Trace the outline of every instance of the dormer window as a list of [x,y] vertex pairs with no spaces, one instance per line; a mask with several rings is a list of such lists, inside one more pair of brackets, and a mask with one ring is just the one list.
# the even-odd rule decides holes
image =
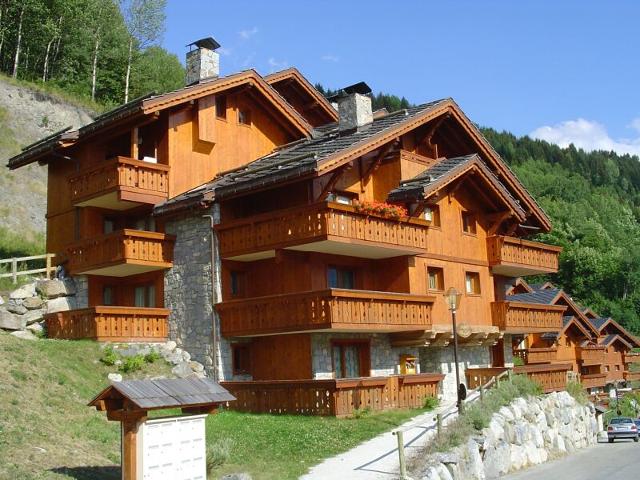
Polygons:
[[425,207],[423,214],[425,220],[431,222],[431,226],[440,227],[440,213],[438,205],[432,205]]
[[250,125],[251,123],[251,117],[250,113],[252,113],[247,109],[241,109],[239,110],[238,111],[238,123],[241,124],[246,125]]

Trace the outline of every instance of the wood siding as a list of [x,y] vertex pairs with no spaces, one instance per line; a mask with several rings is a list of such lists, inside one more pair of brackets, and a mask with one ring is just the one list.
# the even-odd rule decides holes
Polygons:
[[221,318],[221,330],[223,336],[246,336],[310,330],[341,330],[367,332],[415,330],[426,329],[431,326],[430,313],[432,297],[397,293],[335,289],[278,295],[230,301],[217,304],[216,308]]

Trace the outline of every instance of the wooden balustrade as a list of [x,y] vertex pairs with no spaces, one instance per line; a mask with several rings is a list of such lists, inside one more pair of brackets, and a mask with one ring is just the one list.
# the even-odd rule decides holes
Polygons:
[[624,355],[624,363],[635,363],[640,362],[640,352],[626,352]]
[[557,357],[557,348],[553,347],[547,348],[531,348],[514,350],[514,355],[522,359],[525,364],[530,364],[549,363],[555,361]]
[[489,367],[487,368],[467,368],[465,373],[468,389],[475,389],[488,383],[493,378],[508,370],[508,367]]
[[604,387],[607,382],[607,373],[596,373],[592,374],[581,374],[581,383],[584,388],[591,388]]
[[520,276],[547,273],[554,273],[558,271],[558,257],[563,248],[537,242],[506,236],[489,236],[487,240],[487,246],[489,262],[494,273],[510,276]]
[[97,306],[49,314],[45,316],[47,336],[51,338],[62,339],[90,339],[101,341],[134,342],[132,341],[159,342],[167,340],[169,310],[162,308],[149,308],[118,306]]
[[155,204],[168,199],[168,177],[169,167],[165,165],[137,160],[118,156],[95,165],[70,177],[69,180],[72,203],[77,206],[93,206],[120,210],[134,207],[142,203],[147,204]]
[[640,381],[640,371],[625,371],[623,375],[624,376],[624,380],[629,381]]
[[[221,254],[225,258],[234,258],[241,260],[247,255],[284,248],[335,253],[336,249],[343,248],[345,254],[350,253],[355,249],[360,253],[355,256],[370,258],[380,258],[408,254],[424,253],[427,245],[427,234],[428,222],[418,218],[409,218],[391,219],[357,212],[354,206],[324,202],[314,204],[222,223],[216,227]],[[370,248],[363,249],[363,244]]]
[[352,331],[388,331],[424,330],[431,326],[431,307],[436,297],[400,293],[338,289],[328,289],[317,291],[311,291],[234,300],[215,305],[221,319],[222,336],[246,336],[287,332],[330,329]]
[[351,415],[358,409],[368,409],[374,411],[379,411],[397,408],[418,408],[423,406],[425,399],[429,396],[437,396],[439,383],[445,376],[440,374],[417,374],[415,375],[397,375],[386,377],[365,377],[345,379],[315,380],[232,381],[220,383],[238,400],[229,404],[229,408],[241,411],[257,413],[318,415],[344,417]]
[[563,306],[516,302],[502,301],[491,303],[493,324],[498,327],[501,331],[520,334],[542,332],[559,332],[562,328],[562,321],[563,313],[567,307]]
[[174,236],[160,233],[125,229],[76,243],[67,249],[68,269],[75,274],[91,273],[92,274],[112,276],[125,276],[172,267]]
[[601,365],[605,363],[605,346],[585,346],[578,349],[579,360],[582,362],[582,365]]
[[572,369],[572,364],[568,363],[553,363],[549,364],[529,365],[514,367],[514,374],[524,374],[539,384],[544,392],[547,393],[554,391],[561,391],[566,390],[567,380],[567,372]]

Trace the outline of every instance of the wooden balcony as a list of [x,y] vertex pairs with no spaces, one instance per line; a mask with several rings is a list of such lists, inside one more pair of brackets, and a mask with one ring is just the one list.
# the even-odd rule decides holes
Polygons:
[[640,371],[625,371],[624,374],[624,380],[629,381],[640,381]]
[[572,369],[572,363],[553,363],[549,364],[529,365],[514,367],[514,374],[525,374],[531,379],[537,382],[545,393],[556,391],[561,391],[566,390],[567,378],[567,372]]
[[79,242],[67,249],[68,267],[73,274],[88,274],[121,277],[172,267],[174,236],[160,233],[126,229]]
[[70,177],[69,181],[73,205],[81,207],[91,206],[116,210],[124,210],[136,207],[142,204],[155,204],[168,199],[168,175],[169,167],[165,165],[147,162],[124,157],[116,157],[100,163]]
[[276,295],[228,301],[216,305],[216,310],[220,313],[222,336],[249,336],[287,332],[296,332],[314,330],[332,331],[391,332],[411,330],[423,330],[431,326],[431,307],[436,297],[398,293],[337,289],[325,290]]
[[592,374],[581,374],[581,384],[585,389],[589,388],[593,388],[604,387],[607,382],[607,373],[594,373]]
[[578,349],[579,359],[583,366],[592,365],[603,365],[605,362],[605,346],[597,346],[588,346],[582,347]]
[[640,352],[626,352],[624,355],[624,363],[636,363],[640,362]]
[[429,396],[437,396],[439,383],[445,376],[440,374],[417,374],[415,375],[398,375],[387,377],[365,377],[345,379],[321,380],[237,381],[220,383],[238,400],[229,404],[229,408],[241,411],[257,413],[319,415],[343,417],[353,415],[356,410],[368,409],[372,411],[379,411],[397,408],[419,408],[423,406],[425,398]]
[[138,341],[149,342],[161,342],[167,340],[169,310],[161,308],[149,308],[114,306],[97,306],[89,308],[72,310],[45,315],[47,337],[61,339],[91,339],[99,341],[130,342]]
[[286,249],[327,253],[375,259],[422,253],[426,251],[428,222],[417,218],[403,218],[395,220],[357,212],[354,206],[323,202],[317,204],[294,208],[223,223],[216,227],[222,257],[242,261],[249,261],[273,257],[276,249]]
[[537,242],[506,236],[492,236],[487,238],[487,246],[489,263],[492,268],[493,273],[513,277],[539,274],[554,273],[558,271],[558,257],[563,248]]
[[531,348],[515,350],[513,355],[522,359],[525,364],[534,364],[549,363],[555,361],[557,357],[557,348],[553,347],[547,348]]
[[486,368],[467,368],[465,373],[468,389],[475,389],[488,383],[492,378],[498,376],[509,369],[506,367],[490,367]]
[[550,305],[516,302],[500,301],[491,303],[493,324],[505,333],[518,334],[549,332],[559,332],[562,328],[562,321],[563,313],[567,307],[563,306]]

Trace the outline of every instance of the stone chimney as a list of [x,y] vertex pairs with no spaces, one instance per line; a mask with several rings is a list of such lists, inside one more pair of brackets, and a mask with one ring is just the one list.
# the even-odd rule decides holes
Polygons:
[[361,82],[342,89],[336,94],[329,98],[329,102],[337,103],[337,108],[339,115],[339,130],[342,131],[355,129],[373,122],[372,105],[370,96],[371,90],[365,82]]
[[186,46],[191,49],[187,52],[186,59],[186,85],[192,85],[203,81],[217,78],[219,75],[219,55],[215,50],[221,46],[212,38],[208,38],[200,39]]

